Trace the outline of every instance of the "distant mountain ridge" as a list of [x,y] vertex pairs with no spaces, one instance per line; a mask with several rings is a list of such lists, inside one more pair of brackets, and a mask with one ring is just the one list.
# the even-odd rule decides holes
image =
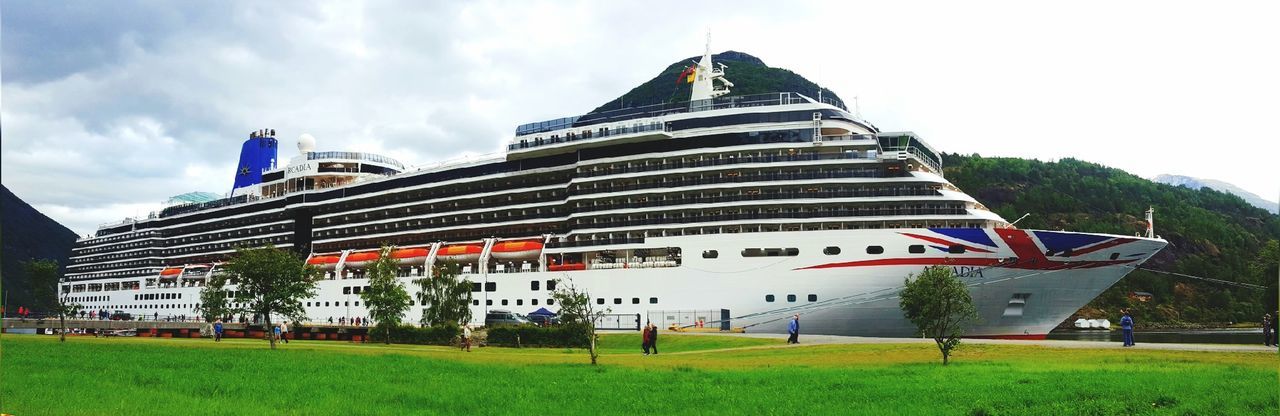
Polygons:
[[65,270],[74,243],[78,235],[73,231],[41,213],[19,198],[6,187],[0,185],[0,259],[0,283],[6,305],[12,305],[11,312],[18,306],[30,306],[32,298],[30,283],[24,269],[24,263],[34,259],[53,259]]
[[[725,77],[734,84],[728,97],[777,92],[797,92],[816,99],[820,87],[815,83],[787,69],[770,67],[763,60],[747,53],[734,51],[727,51],[712,55],[713,62],[726,64]],[[677,61],[671,64],[652,79],[643,83],[617,98],[594,109],[589,114],[605,111],[649,105],[690,101],[691,85],[677,80],[683,70],[701,58],[696,56]],[[833,91],[821,87],[822,97],[840,99]]]
[[1252,205],[1270,212],[1280,214],[1280,208],[1275,201],[1271,201],[1258,195],[1243,189],[1233,184],[1220,180],[1197,178],[1183,175],[1161,174],[1152,179],[1156,182],[1177,186],[1181,186],[1193,189],[1208,188],[1221,192],[1235,195]]

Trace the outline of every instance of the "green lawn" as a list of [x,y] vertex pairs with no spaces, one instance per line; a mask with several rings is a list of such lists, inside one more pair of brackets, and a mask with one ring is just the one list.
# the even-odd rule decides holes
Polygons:
[[1219,353],[1106,349],[1092,350],[990,345],[963,345],[948,368],[939,365],[937,351],[930,345],[838,345],[787,347],[776,339],[663,335],[660,356],[640,356],[636,335],[608,335],[602,342],[601,366],[591,367],[585,354],[578,350],[477,348],[471,354],[443,347],[296,341],[271,352],[261,340],[233,339],[218,344],[202,339],[72,338],[60,345],[55,337],[5,334],[0,342],[0,411],[20,415],[111,414],[690,414],[1278,414],[1277,355],[1262,353]]

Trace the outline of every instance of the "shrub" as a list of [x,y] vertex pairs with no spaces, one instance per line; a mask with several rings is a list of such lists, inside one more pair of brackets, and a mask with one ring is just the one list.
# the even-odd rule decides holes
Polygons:
[[489,345],[495,345],[513,347],[588,347],[588,328],[577,324],[563,324],[546,327],[531,325],[509,326],[498,326],[487,329],[487,341]]
[[[405,344],[440,345],[453,345],[455,338],[462,332],[457,324],[446,324],[428,327],[419,327],[408,325],[400,325],[391,328],[390,337],[392,343]],[[382,342],[385,331],[383,326],[379,325],[369,330],[369,341],[374,342]]]

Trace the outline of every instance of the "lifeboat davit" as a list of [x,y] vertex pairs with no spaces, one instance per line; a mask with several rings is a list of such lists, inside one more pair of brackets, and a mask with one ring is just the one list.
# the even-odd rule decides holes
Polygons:
[[479,244],[464,244],[460,245],[453,245],[441,247],[437,253],[437,261],[441,262],[464,263],[474,262],[478,260],[483,249],[483,246]]
[[379,251],[367,251],[348,254],[344,263],[344,268],[352,268],[361,269],[377,260],[380,256]]
[[543,244],[537,241],[507,241],[495,243],[491,249],[491,255],[494,259],[507,261],[537,259],[542,250]]
[[403,266],[424,265],[429,254],[429,249],[425,248],[407,248],[405,249],[398,249],[391,252],[391,257],[397,261],[397,264]]
[[334,270],[340,258],[336,255],[327,255],[325,256],[314,256],[307,261],[308,264],[321,270],[328,271]]
[[160,273],[161,278],[175,278],[182,273],[183,269],[181,268],[165,268]]

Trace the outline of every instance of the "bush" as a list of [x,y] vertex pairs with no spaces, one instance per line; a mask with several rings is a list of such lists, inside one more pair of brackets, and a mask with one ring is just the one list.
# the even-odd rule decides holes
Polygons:
[[[460,327],[454,323],[428,327],[419,327],[408,325],[402,325],[391,328],[390,334],[391,342],[401,344],[442,345],[452,345],[455,339],[461,332]],[[379,325],[369,329],[369,342],[384,342],[385,327]]]
[[585,326],[578,324],[564,324],[545,327],[531,325],[509,326],[498,326],[487,329],[487,341],[489,345],[516,347],[587,347],[589,330]]

